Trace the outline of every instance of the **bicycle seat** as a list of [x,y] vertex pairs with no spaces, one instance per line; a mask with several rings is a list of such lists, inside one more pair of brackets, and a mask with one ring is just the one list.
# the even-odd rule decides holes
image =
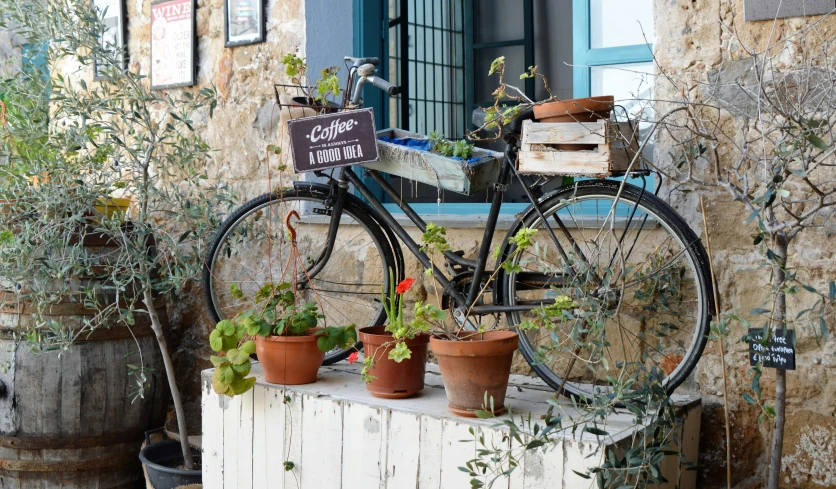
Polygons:
[[[521,112],[520,115],[502,126],[502,133],[503,137],[511,135],[517,135],[521,134],[523,121],[528,120],[534,120],[534,113],[532,108],[528,108]],[[473,109],[472,116],[472,122],[476,127],[481,127],[485,124],[487,116],[486,111],[481,108]],[[496,128],[485,129],[485,131],[493,133],[497,132]]]

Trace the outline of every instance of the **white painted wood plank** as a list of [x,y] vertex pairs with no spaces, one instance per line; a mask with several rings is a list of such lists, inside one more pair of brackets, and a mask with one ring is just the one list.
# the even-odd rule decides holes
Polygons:
[[202,404],[202,432],[203,436],[202,473],[205,489],[223,489],[224,454],[223,450],[224,444],[224,414],[223,405],[227,402],[213,391],[208,377],[204,377],[203,381]]
[[544,123],[529,121],[523,121],[523,144],[606,144],[606,139],[608,129],[607,125],[608,121],[602,120],[594,123],[567,122],[559,123]]
[[341,467],[339,462],[342,458],[343,453],[342,448],[342,407],[340,402],[331,399],[305,396],[303,400],[302,421],[302,430],[304,434],[302,445],[301,470],[305,473],[301,480],[300,489],[320,489],[327,488],[339,489],[341,485]]
[[[285,438],[285,428],[289,421],[289,417],[285,410],[284,397],[284,391],[277,388],[265,388],[264,405],[265,431],[265,455],[267,460],[265,489],[285,489],[285,473],[283,464],[286,459],[286,454],[289,440]],[[297,486],[289,486],[294,488]]]
[[392,411],[390,416],[387,446],[386,469],[386,489],[417,489],[418,485],[419,460],[421,441],[421,423],[418,415],[396,411]]
[[241,399],[241,408],[239,420],[237,448],[238,450],[238,468],[237,489],[253,489],[253,426],[254,388],[239,396]]
[[466,462],[474,458],[476,445],[474,435],[469,432],[471,425],[463,423],[453,419],[445,419],[442,423],[442,441],[441,450],[442,454],[441,473],[441,487],[445,489],[450,488],[470,488],[470,476],[458,468],[465,466]]
[[284,472],[284,489],[299,489],[303,478],[302,467],[302,452],[303,442],[305,438],[310,438],[314,435],[305,436],[302,429],[303,423],[303,410],[306,406],[306,399],[310,399],[310,397],[294,392],[284,390],[284,395],[288,396],[290,400],[284,407],[285,414],[284,429],[285,433],[284,442],[286,449],[284,458],[280,459],[277,463],[292,462],[295,466],[292,470]]
[[385,421],[380,409],[374,408],[358,403],[344,403],[343,408],[343,426],[342,489],[367,489],[379,486],[382,479],[381,464],[385,464],[385,460],[381,460],[381,446],[385,439],[382,435]]
[[223,449],[224,467],[223,476],[223,489],[239,489],[238,484],[238,478],[239,470],[241,466],[240,453],[238,449],[238,445],[242,400],[242,396],[235,396],[227,401],[225,409],[223,413],[224,420],[223,425],[224,444]]
[[[509,478],[509,489],[524,489],[525,485],[526,457],[526,453],[522,451],[521,444],[512,438],[510,444],[518,464],[516,468],[511,474]],[[528,437],[524,435],[522,437],[523,443],[528,443]]]
[[[475,441],[474,450],[486,449],[487,450],[508,450],[511,445],[509,440],[502,440],[507,433],[506,431],[492,428],[493,427],[480,427],[475,431],[481,440]],[[489,478],[483,482],[487,484],[492,484],[491,489],[510,489],[511,477],[518,477],[521,481],[521,470],[519,467],[509,476],[500,476],[496,478]],[[509,465],[504,462],[501,471],[508,470]],[[488,465],[493,463],[482,458]],[[474,451],[474,457],[476,456]]]
[[442,437],[443,428],[442,420],[434,417],[426,416],[420,417],[420,461],[418,475],[418,485],[419,489],[441,489]]
[[[586,474],[590,468],[601,466],[604,462],[605,458],[605,451],[602,447],[597,447],[593,444],[588,444],[583,442],[571,440],[564,440],[563,447],[564,453],[563,458],[564,462],[563,479],[565,489],[597,489],[595,478],[585,479],[574,472]],[[597,453],[594,450],[598,448]]]
[[253,390],[252,454],[252,488],[267,488],[268,484],[268,466],[270,462],[267,456],[267,451],[268,443],[272,445],[272,441],[268,442],[267,436],[267,425],[268,421],[267,414],[267,393],[265,387],[256,385]]
[[523,487],[526,489],[535,489],[553,487],[560,487],[564,478],[564,461],[563,440],[558,439],[554,444],[546,445],[538,449],[526,451],[524,457],[525,474]]

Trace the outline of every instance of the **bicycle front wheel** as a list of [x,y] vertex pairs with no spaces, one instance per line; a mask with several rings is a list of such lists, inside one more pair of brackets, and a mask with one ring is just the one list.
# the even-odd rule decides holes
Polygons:
[[[390,290],[388,269],[395,270],[395,260],[388,240],[368,210],[349,198],[345,204],[330,255],[327,260],[325,251],[333,204],[328,203],[328,188],[298,183],[295,187],[282,189],[272,194],[265,194],[245,204],[226,220],[210,246],[204,269],[204,289],[210,313],[216,321],[233,318],[238,314],[254,309],[256,292],[265,284],[298,281],[297,301],[317,303],[325,317],[324,324],[330,326],[354,325],[358,328],[384,324],[386,317],[380,298],[382,292]],[[294,258],[283,219],[294,209],[301,217],[293,222],[299,256]],[[325,365],[344,359],[353,349],[336,349],[326,353]]]
[[[676,212],[653,194],[627,184],[619,197],[619,181],[592,180],[561,188],[542,200],[540,207],[561,247],[555,245],[539,214],[530,209],[504,242],[499,261],[508,260],[517,266],[504,275],[499,294],[506,305],[535,305],[533,311],[508,313],[507,321],[520,332],[520,351],[536,373],[552,387],[577,398],[612,392],[616,384],[636,389],[659,383],[670,393],[685,380],[695,366],[705,347],[711,317],[709,309],[711,281],[705,252],[698,238]],[[510,239],[522,227],[538,230],[533,245],[517,253]],[[542,307],[560,301],[567,307],[566,312]]]

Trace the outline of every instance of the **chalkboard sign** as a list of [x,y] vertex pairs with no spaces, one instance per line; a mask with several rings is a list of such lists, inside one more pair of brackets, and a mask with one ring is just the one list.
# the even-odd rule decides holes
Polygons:
[[375,161],[379,158],[373,111],[368,109],[346,111],[288,121],[288,125],[294,169],[298,173],[347,166],[365,162]]
[[752,366],[762,363],[763,367],[774,368],[788,370],[795,370],[795,337],[794,330],[776,330],[770,338],[766,345],[762,344],[763,340],[763,329],[748,329],[749,345],[749,359]]

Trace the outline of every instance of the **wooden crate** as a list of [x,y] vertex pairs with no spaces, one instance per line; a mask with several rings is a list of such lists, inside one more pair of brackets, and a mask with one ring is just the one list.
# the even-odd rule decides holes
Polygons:
[[[638,148],[636,125],[633,123],[603,120],[592,123],[569,122],[565,123],[543,123],[528,121],[523,122],[522,150],[519,155],[518,169],[520,173],[529,174],[606,177],[615,173],[624,172],[628,167]],[[568,145],[566,144],[589,145],[595,149],[569,151],[556,149],[556,145]]]

